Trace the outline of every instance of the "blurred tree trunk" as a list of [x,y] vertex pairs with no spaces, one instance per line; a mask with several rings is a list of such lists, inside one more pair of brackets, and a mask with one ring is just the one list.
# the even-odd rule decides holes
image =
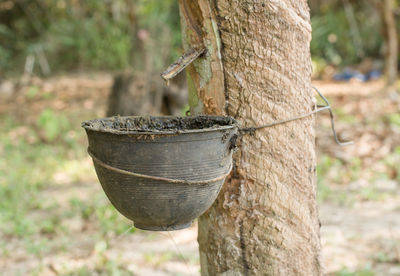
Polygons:
[[[199,220],[199,240],[202,275],[322,275],[318,213],[316,199],[316,170],[314,117],[304,119],[258,131],[251,135],[244,135],[239,144],[239,150],[235,153],[233,173],[228,178],[215,203]],[[180,0],[181,21],[185,49],[202,44],[208,49],[205,54],[188,67],[189,100],[192,114],[203,113],[233,116],[245,127],[265,124],[275,120],[286,119],[312,110],[315,106],[310,78],[311,72],[310,44],[311,30],[307,0],[294,1],[238,0]]]
[[149,51],[146,47],[146,43],[149,35],[148,30],[140,30],[139,25],[139,21],[137,11],[138,9],[136,1],[126,0],[126,5],[130,22],[130,31],[132,39],[131,58],[131,69],[118,73],[114,76],[113,85],[109,96],[107,112],[106,116],[112,116],[119,115],[123,116],[138,115],[180,115],[184,106],[187,102],[187,96],[185,92],[185,76],[181,75],[172,81],[170,86],[166,87],[163,82],[158,76],[158,74],[152,64],[152,55],[156,54]]
[[[137,8],[134,1],[127,1],[126,3],[128,11],[128,15],[130,23],[131,42],[132,44],[130,58],[130,62],[133,68],[124,72],[118,73],[114,76],[113,85],[109,96],[107,112],[106,116],[122,115],[120,116],[137,115],[143,115],[156,114],[155,110],[158,110],[157,106],[160,101],[159,97],[153,97],[159,94],[154,92],[151,96],[150,90],[156,87],[150,87],[151,83],[148,79],[148,74],[146,74],[146,65],[147,53],[144,47],[143,40],[138,36],[139,28],[137,14]],[[140,71],[142,74],[138,75]]]
[[398,37],[397,33],[395,16],[394,12],[395,8],[395,0],[383,0],[383,2],[381,5],[382,16],[384,24],[384,33],[386,45],[385,62],[385,72],[387,79],[387,85],[389,89],[395,89],[398,71]]

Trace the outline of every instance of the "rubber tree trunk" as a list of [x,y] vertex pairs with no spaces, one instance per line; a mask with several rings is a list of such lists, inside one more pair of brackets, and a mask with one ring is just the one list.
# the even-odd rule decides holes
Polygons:
[[381,7],[384,24],[385,39],[386,43],[385,64],[385,72],[387,79],[387,85],[389,89],[394,89],[396,83],[398,71],[398,37],[397,33],[395,17],[394,13],[395,5],[395,0],[384,0]]
[[[234,171],[226,182],[216,202],[199,220],[199,233],[198,237],[202,275],[322,275],[320,249],[319,223],[316,199],[316,169],[314,117],[304,119],[255,132],[242,138],[234,158],[235,166]],[[311,70],[310,50],[311,30],[307,1],[277,0],[180,0],[180,7],[185,50],[203,43],[208,51],[188,68],[190,106],[192,114],[198,113],[221,114],[233,116],[245,127],[256,126],[310,112],[315,106],[310,80]]]

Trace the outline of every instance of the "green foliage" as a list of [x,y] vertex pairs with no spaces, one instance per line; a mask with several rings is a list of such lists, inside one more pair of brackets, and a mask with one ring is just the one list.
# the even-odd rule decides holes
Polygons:
[[[48,0],[38,1],[23,0],[15,2],[10,10],[0,11],[0,72],[22,72],[26,59],[30,55],[35,58],[35,71],[41,73],[37,66],[39,57],[43,54],[49,63],[52,71],[78,69],[89,69],[112,70],[124,68],[132,65],[132,52],[136,51],[135,46],[135,32],[141,29],[147,30],[150,34],[151,42],[146,46],[148,51],[152,53],[150,62],[160,66],[161,54],[165,55],[168,60],[176,57],[180,46],[180,36],[179,17],[177,1],[173,0],[161,1],[145,1],[117,0],[113,1],[93,0],[80,0],[72,2],[68,0]],[[161,47],[167,48],[160,52]]]
[[[346,189],[346,185],[362,178],[361,173],[363,169],[362,159],[358,158],[354,158],[349,162],[345,163],[337,159],[323,153],[318,161],[317,168],[317,198],[319,203],[326,202],[330,202],[342,205],[351,206],[358,201],[380,201],[385,199],[389,195],[385,192],[380,191],[372,184],[366,187],[362,187],[353,191]],[[389,155],[386,161],[386,166],[392,164],[396,154]]]
[[392,114],[387,114],[385,119],[394,127],[400,127],[400,114],[398,113],[390,113]]
[[174,60],[180,56],[181,39],[180,20],[178,5],[178,1],[174,0],[166,0],[162,1],[156,0],[138,0],[138,10],[140,25],[150,30],[151,33],[156,36],[161,38],[158,45],[153,45],[156,47],[150,52],[155,53],[162,47],[167,47],[165,50],[171,53],[170,59]]
[[94,219],[99,223],[100,228],[104,235],[111,233],[118,235],[130,233],[134,233],[135,229],[132,224],[132,222],[122,217],[116,210],[108,201],[105,197],[103,192],[100,194],[96,195],[92,201],[84,202],[76,198],[70,198],[70,204],[73,209],[79,213],[83,219],[87,220]]
[[29,86],[28,92],[27,90],[26,96],[28,99],[32,99],[36,97],[40,92],[39,88],[36,86],[31,86],[30,88]]
[[[1,133],[0,138],[1,151],[7,158],[0,158],[0,231],[9,234],[13,234],[19,236],[23,236],[36,233],[42,230],[51,232],[54,226],[50,226],[47,222],[38,223],[31,219],[25,216],[28,211],[40,208],[41,204],[40,199],[37,195],[40,190],[47,185],[60,159],[64,157],[64,153],[59,151],[59,149],[41,144],[37,138],[38,134],[34,129],[19,125],[13,120],[9,118],[1,118],[5,124],[0,129]],[[54,137],[54,131],[49,131],[49,137]],[[41,121],[45,121],[46,116],[43,116]]]
[[[0,158],[0,236],[5,238],[0,240],[0,259],[12,256],[17,241],[17,246],[28,258],[33,257],[37,259],[54,254],[61,254],[72,247],[78,230],[74,230],[74,225],[90,225],[93,235],[88,236],[94,244],[94,266],[70,266],[66,264],[60,264],[58,275],[128,275],[134,274],[120,265],[118,258],[114,259],[107,255],[108,240],[112,241],[119,236],[134,233],[135,229],[130,221],[121,216],[109,202],[99,186],[95,193],[84,199],[80,198],[80,194],[69,196],[63,192],[71,190],[71,184],[91,183],[96,180],[91,162],[87,162],[88,158],[82,141],[86,139],[84,132],[80,127],[80,122],[83,118],[70,113],[66,116],[52,109],[46,109],[34,118],[30,118],[32,123],[23,123],[9,114],[0,115],[0,155],[8,158]],[[32,86],[27,93],[28,102],[42,97],[41,89]],[[42,275],[44,268],[40,265],[29,271],[28,275]],[[56,179],[59,173],[67,180],[63,183]],[[15,275],[26,275],[26,269],[21,269],[21,273]],[[63,199],[70,199],[66,203]]]
[[[395,180],[397,180],[399,184],[400,182],[400,165],[399,167],[400,161],[400,146],[397,146],[391,154],[385,157],[385,158],[383,161],[384,164],[390,168],[393,172]],[[384,176],[387,177],[386,173]]]
[[28,253],[32,254],[33,255],[39,255],[39,256],[44,253],[49,249],[49,241],[46,239],[37,239],[39,240],[34,240],[30,243],[27,244],[26,248]]
[[374,261],[378,262],[379,263],[386,263],[391,261],[391,258],[384,252],[378,252],[374,254]]
[[[358,50],[354,44],[354,34],[351,33],[350,25],[345,13],[343,4],[338,5],[337,1],[332,1],[329,5],[325,4],[321,4],[319,11],[314,12],[312,19],[313,38],[311,44],[311,52],[314,59],[321,59],[330,64],[343,66],[360,62],[362,57],[357,54]],[[362,46],[366,56],[375,57],[380,56],[383,40],[381,32],[381,23],[379,11],[369,3],[365,2],[359,3],[352,2],[354,11],[354,16],[358,26]]]
[[346,268],[344,268],[335,274],[337,276],[374,276],[375,274],[371,269],[369,265],[368,264],[365,268],[360,270],[356,271],[353,272]]
[[[137,68],[136,64],[144,59],[150,59],[145,63],[158,70],[175,59],[180,55],[181,39],[178,1],[174,0],[116,0],[112,1],[94,0],[79,0],[75,1],[63,0],[22,0],[16,2],[11,10],[0,12],[0,72],[22,72],[24,64],[28,55],[38,58],[38,53],[44,53],[53,71],[61,70],[86,69],[114,70],[133,66]],[[314,60],[324,60],[326,64],[345,65],[359,62],[362,57],[358,55],[350,25],[342,1],[334,0],[311,3],[312,15],[313,39],[311,43],[311,50]],[[362,46],[366,56],[373,57],[382,57],[382,29],[379,11],[371,2],[351,1],[359,31]],[[148,32],[150,39],[143,43],[147,54],[146,58],[140,53],[136,61],[132,60],[134,51],[138,53],[136,32],[141,30]],[[323,66],[322,62],[317,64]]]
[[63,134],[65,134],[66,131],[69,127],[69,122],[67,118],[63,115],[61,114],[56,114],[53,110],[49,109],[45,109],[39,116],[38,120],[37,121],[38,126],[43,130],[46,140],[52,142]]
[[[61,65],[68,69],[77,66],[87,68],[110,69],[123,68],[129,66],[129,55],[131,48],[130,35],[125,32],[123,28],[114,22],[108,22],[105,16],[98,18],[89,18],[79,19],[75,21],[68,18],[56,22],[49,28],[47,36],[46,49],[52,56],[62,58]],[[57,63],[52,66],[57,68]]]
[[[0,43],[0,73],[1,71],[1,67],[7,68],[7,67],[11,66],[12,63],[13,49],[7,47],[2,43]],[[9,39],[13,37],[12,31],[5,25],[4,24],[0,24],[0,37],[2,37],[6,39]],[[1,42],[1,38],[0,41]]]
[[[96,267],[95,270],[95,275],[114,276],[131,276],[136,275],[118,266],[116,262],[112,260],[107,259],[107,260],[104,265],[105,266]],[[65,276],[89,276],[93,275],[93,269],[86,266],[84,266],[72,271],[70,271],[65,273],[61,273],[60,275]]]
[[[1,116],[0,133],[0,155],[8,158],[0,158],[0,232],[7,235],[17,236],[27,238],[39,233],[50,235],[62,230],[60,217],[54,212],[59,211],[48,197],[44,202],[40,192],[50,185],[54,185],[54,175],[60,172],[71,181],[84,181],[89,174],[94,177],[91,164],[83,166],[81,159],[87,155],[80,145],[80,140],[84,139],[84,134],[81,130],[78,122],[71,123],[69,118],[50,109],[46,109],[37,116],[35,125],[23,125],[8,115]],[[48,215],[42,219],[28,214],[44,210]],[[100,209],[109,204],[104,200],[96,204]],[[100,218],[105,219],[113,217],[107,213]],[[45,137],[45,141],[38,138],[42,135]],[[103,231],[112,231],[111,226]]]

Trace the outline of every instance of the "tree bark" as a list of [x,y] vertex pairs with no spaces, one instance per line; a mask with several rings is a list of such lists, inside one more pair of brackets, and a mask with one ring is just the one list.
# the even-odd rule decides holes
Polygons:
[[386,45],[385,62],[385,72],[387,79],[387,86],[390,88],[394,88],[396,83],[398,71],[398,39],[395,18],[394,12],[395,6],[394,0],[384,0],[381,8],[382,12],[382,16],[384,23],[384,28]]
[[[320,249],[319,224],[316,197],[316,169],[314,117],[299,120],[259,131],[242,137],[234,157],[234,170],[228,178],[215,203],[199,220],[199,234],[200,256],[202,275],[322,275]],[[316,106],[310,82],[311,62],[309,46],[311,38],[311,28],[307,1],[279,0],[268,1],[264,0],[180,0],[180,7],[185,49],[202,42],[207,49],[207,53],[188,68],[189,99],[192,113],[207,113],[233,116],[245,127],[256,126],[310,112]]]

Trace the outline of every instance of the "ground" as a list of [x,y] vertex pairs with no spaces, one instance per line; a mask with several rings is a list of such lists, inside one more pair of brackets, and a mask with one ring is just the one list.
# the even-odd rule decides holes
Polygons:
[[[107,98],[113,78],[109,74],[97,73],[53,77],[48,79],[3,80],[0,84],[0,156],[6,157],[0,159],[0,271],[8,275],[199,275],[199,264],[196,223],[189,229],[173,232],[147,232],[131,228],[131,223],[118,214],[109,203],[97,181],[90,158],[86,154],[86,136],[79,122],[88,119],[104,116]],[[328,275],[400,275],[400,108],[398,95],[383,93],[383,80],[367,83],[339,83],[317,82],[313,83],[330,99],[337,115],[337,130],[342,140],[355,139],[355,145],[342,148],[334,144],[327,114],[319,114],[316,126],[318,155],[318,197],[320,206],[321,230],[324,264]]]

